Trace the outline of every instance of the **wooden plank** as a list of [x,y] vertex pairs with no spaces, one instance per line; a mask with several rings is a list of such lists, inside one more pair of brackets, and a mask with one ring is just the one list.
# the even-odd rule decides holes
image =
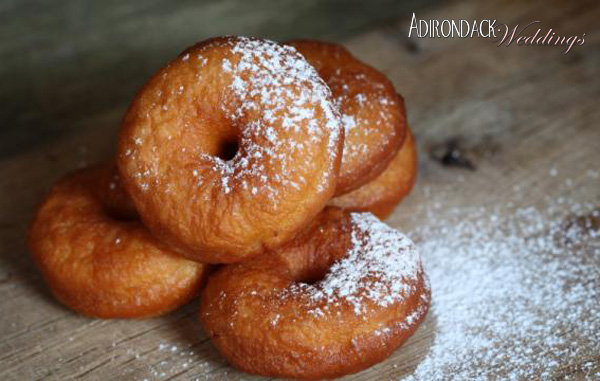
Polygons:
[[[344,42],[355,54],[387,73],[406,98],[410,121],[418,140],[420,152],[420,177],[414,191],[389,220],[390,225],[407,230],[426,224],[433,203],[443,204],[438,213],[451,208],[513,202],[519,205],[543,204],[548,198],[565,197],[600,204],[597,180],[590,181],[589,171],[598,168],[600,135],[599,36],[592,33],[600,8],[593,2],[554,2],[543,7],[515,2],[483,4],[473,2],[435,5],[417,14],[422,19],[496,18],[512,25],[538,18],[568,34],[586,32],[586,44],[563,57],[555,47],[497,47],[484,39],[406,39],[410,18],[402,18],[393,26],[375,29]],[[15,126],[27,128],[48,118],[48,126],[30,130],[42,134],[36,144],[26,136],[29,132],[2,131],[0,170],[0,292],[0,379],[31,379],[255,379],[228,366],[206,338],[196,317],[197,301],[168,316],[143,321],[100,321],[77,316],[54,302],[24,248],[24,234],[34,206],[55,179],[70,169],[111,155],[119,119],[133,91],[148,73],[194,38],[194,28],[178,28],[195,22],[185,9],[164,8],[152,2],[145,9],[114,6],[99,28],[133,12],[140,13],[133,23],[114,32],[116,52],[101,59],[94,68],[74,73],[75,64],[52,69],[49,79],[37,73],[23,85],[14,82],[0,92],[2,101],[8,98],[10,90],[20,89],[6,109],[20,116]],[[387,361],[348,379],[394,379],[411,373],[427,353],[436,333],[435,315],[430,315],[416,335]],[[457,138],[471,156],[475,171],[443,166],[435,158],[435,148]],[[233,32],[248,30],[257,18],[273,17],[257,11],[242,17],[249,8],[231,10],[233,2],[206,4],[205,23],[229,11],[241,20]],[[42,111],[24,115],[16,104],[27,99],[34,82],[43,81],[32,100]],[[162,12],[172,12],[166,30],[136,37],[137,32],[160,20]],[[30,59],[28,69],[53,62],[63,64],[74,55]],[[108,46],[89,35],[77,41],[92,50]],[[549,175],[551,170],[569,174],[571,185]],[[282,27],[276,36],[284,38],[304,34]],[[232,26],[224,23],[199,34],[224,32]],[[3,57],[18,50],[17,42],[5,45]],[[70,82],[55,97],[49,94],[64,81]],[[20,62],[14,57],[3,73],[11,72]],[[74,80],[80,75],[90,78],[80,88]],[[40,37],[25,36],[33,48]],[[529,191],[515,194],[515,187],[525,188]],[[96,87],[98,94],[83,95]]]

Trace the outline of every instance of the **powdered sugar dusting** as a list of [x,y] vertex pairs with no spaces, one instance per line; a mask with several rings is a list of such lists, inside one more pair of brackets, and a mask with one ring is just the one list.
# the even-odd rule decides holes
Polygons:
[[[318,303],[325,301],[325,310],[330,305],[342,303],[350,303],[356,316],[366,312],[366,301],[370,302],[381,307],[386,307],[394,303],[401,302],[416,291],[416,281],[421,269],[420,257],[415,247],[410,239],[380,221],[370,213],[352,213],[352,245],[346,257],[334,264],[323,280],[313,285],[301,284],[292,286],[291,293],[301,292],[309,295],[311,300]],[[326,316],[321,310],[314,310],[313,316]]]
[[[298,189],[306,185],[309,179],[298,177],[298,158],[309,155],[310,145],[318,145],[323,139],[327,139],[328,155],[334,157],[341,134],[340,116],[333,103],[330,91],[315,71],[294,48],[270,41],[240,37],[232,45],[232,58],[222,59],[221,70],[232,74],[232,82],[229,87],[235,96],[231,99],[225,99],[222,107],[234,123],[246,115],[260,113],[260,118],[254,118],[241,129],[241,144],[245,150],[243,157],[239,155],[226,162],[217,157],[203,157],[213,163],[213,169],[219,172],[223,180],[221,186],[224,193],[230,193],[235,186],[242,186],[251,195],[268,195],[277,206],[277,189],[284,187]],[[327,189],[328,175],[317,186],[317,192]],[[278,167],[279,173],[269,174],[267,168]],[[294,131],[298,133],[298,138],[294,138]]]
[[[356,313],[360,313],[365,298],[383,307],[402,300],[408,294],[415,291],[409,283],[414,284],[420,264],[419,256],[412,242],[404,235],[381,222],[370,213],[352,213],[352,221],[354,225],[352,233],[352,247],[347,257],[333,265],[328,274],[321,284],[323,296],[329,300],[336,297],[341,297],[353,304]],[[315,295],[318,299],[321,295]]]
[[[363,73],[357,73],[349,80],[346,73],[342,73],[341,69],[337,69],[327,82],[333,89],[336,104],[340,110],[342,122],[345,132],[346,140],[352,144],[344,144],[343,161],[351,161],[365,157],[374,146],[369,143],[372,135],[378,134],[378,144],[385,144],[395,137],[396,126],[399,122],[396,109],[399,105],[395,94],[390,94],[388,89],[374,78]],[[352,87],[347,83],[352,80]],[[358,88],[363,91],[357,93]]]
[[464,208],[452,209],[441,219],[441,209],[430,209],[430,223],[415,230],[432,284],[433,301],[430,316],[435,316],[436,326],[434,341],[427,355],[408,380],[457,379],[556,379],[579,373],[590,380],[600,376],[598,357],[600,350],[600,211],[593,206],[560,199],[554,201],[544,210],[532,207]]
[[[214,95],[213,83],[222,84],[214,98],[209,99],[219,107],[230,124],[227,129],[237,131],[228,133],[233,141],[240,147],[232,157],[218,157],[222,154],[189,147],[179,147],[173,155],[181,158],[190,174],[179,178],[202,189],[201,198],[212,199],[215,195],[228,195],[240,191],[242,198],[269,197],[272,208],[277,208],[283,197],[278,193],[283,192],[290,198],[310,187],[312,192],[319,194],[330,191],[333,185],[332,177],[343,133],[339,114],[329,89],[315,70],[294,48],[266,40],[242,37],[228,37],[213,40],[184,54],[176,63],[194,72],[191,83],[178,84],[166,95],[158,89],[155,114],[162,119],[165,113],[174,114],[172,105],[197,97],[200,103],[207,93]],[[178,131],[190,128],[188,122],[182,122],[183,117],[178,116],[176,127],[164,126],[166,136],[160,136],[149,129],[141,129],[125,150],[125,155],[138,163],[133,176],[141,190],[146,191],[156,187],[168,194],[175,181],[163,177],[155,158],[157,145],[163,137],[173,147],[180,141],[172,138]],[[171,83],[169,67],[162,73],[166,83]],[[136,160],[142,153],[151,160]],[[317,160],[305,160],[317,156]]]

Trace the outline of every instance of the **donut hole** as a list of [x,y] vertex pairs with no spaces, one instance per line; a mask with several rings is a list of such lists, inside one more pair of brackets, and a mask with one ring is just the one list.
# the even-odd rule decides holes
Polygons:
[[104,211],[109,218],[117,222],[126,222],[139,221],[139,218],[136,212],[133,210],[120,209],[112,207],[106,207]]
[[323,280],[329,272],[331,267],[334,263],[333,258],[328,258],[324,255],[313,255],[310,261],[290,269],[293,278],[296,282],[313,285]]
[[124,222],[139,221],[140,218],[133,207],[128,205],[118,206],[108,204],[110,205],[104,205],[104,213],[112,220],[118,222]]
[[237,140],[227,140],[222,142],[216,155],[217,156],[224,161],[230,161],[235,157],[239,150],[239,144]]
[[344,259],[353,245],[350,233],[351,229],[349,215],[338,208],[326,208],[313,222],[312,226],[297,236],[294,240],[278,250],[279,256],[294,282],[313,285],[323,280],[330,273],[332,266]]
[[300,277],[296,279],[298,282],[306,284],[313,285],[324,279],[328,272],[329,267],[325,268],[311,269],[310,271],[306,271],[300,274],[296,274]]

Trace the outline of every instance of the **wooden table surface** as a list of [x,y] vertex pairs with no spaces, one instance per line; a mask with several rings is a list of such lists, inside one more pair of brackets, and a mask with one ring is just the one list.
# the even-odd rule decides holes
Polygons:
[[[420,175],[415,190],[388,221],[393,226],[409,231],[426,220],[422,206],[429,202],[427,190],[445,189],[441,201],[447,207],[500,204],[513,200],[514,186],[526,186],[529,190],[518,202],[523,205],[534,204],[547,197],[565,197],[598,204],[600,199],[598,184],[583,187],[590,171],[600,163],[600,43],[597,25],[600,14],[598,1],[557,1],[535,4],[527,2],[454,2],[422,6],[385,0],[363,9],[354,1],[343,11],[342,1],[283,1],[269,7],[264,1],[254,7],[242,1],[206,2],[201,5],[189,1],[167,6],[155,2],[63,3],[59,6],[7,1],[0,9],[2,41],[0,59],[2,129],[0,133],[0,374],[0,380],[75,379],[252,379],[227,365],[206,337],[196,317],[197,300],[167,316],[140,321],[96,320],[78,316],[58,304],[48,292],[25,247],[24,236],[35,205],[56,179],[67,171],[112,155],[120,119],[132,95],[150,73],[188,44],[215,34],[253,34],[279,39],[295,37],[318,37],[340,40],[357,56],[386,73],[406,99],[409,120],[418,140]],[[539,20],[567,35],[586,33],[585,44],[562,56],[558,47],[498,47],[484,39],[407,39],[412,10],[422,19],[496,19],[511,25]],[[384,363],[349,378],[353,379],[395,379],[412,372],[426,354],[436,330],[431,315],[409,342]],[[470,155],[476,170],[441,165],[434,148],[457,140]],[[548,174],[549,167],[568,173],[573,185],[567,188],[552,186]]]

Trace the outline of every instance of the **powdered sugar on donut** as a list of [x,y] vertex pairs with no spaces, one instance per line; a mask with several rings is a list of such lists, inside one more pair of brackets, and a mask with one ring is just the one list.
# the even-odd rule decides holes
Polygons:
[[[343,161],[353,160],[368,153],[372,147],[367,143],[370,135],[380,133],[384,126],[398,122],[395,112],[389,111],[399,107],[398,100],[387,92],[385,86],[362,73],[355,74],[352,78],[353,84],[351,88],[348,84],[347,74],[343,72],[339,67],[328,80],[330,86],[335,89],[335,102],[340,111],[342,123],[346,138],[355,135],[362,138],[351,138],[352,144],[344,144]],[[379,144],[385,144],[395,136],[393,134],[380,136]],[[364,92],[356,93],[356,89],[363,89]],[[353,107],[352,111],[348,110],[349,105]],[[357,108],[361,112],[355,112]]]
[[[204,89],[223,79],[227,81],[223,89],[219,89],[219,107],[229,122],[239,130],[238,142],[240,147],[236,155],[228,160],[194,147],[179,147],[178,128],[171,128],[166,137],[166,144],[176,146],[175,156],[186,158],[188,174],[182,178],[206,190],[200,193],[208,200],[214,194],[228,195],[237,190],[249,197],[268,197],[275,209],[285,191],[286,196],[312,187],[312,193],[321,194],[331,189],[333,185],[332,178],[343,133],[339,112],[328,88],[316,71],[294,48],[266,40],[242,37],[230,37],[217,39],[183,54],[177,63],[194,71],[195,82],[174,86],[172,90],[158,89],[153,107],[160,109],[163,114],[173,114],[178,102],[186,102],[201,93],[198,89]],[[172,166],[167,160],[161,165],[153,161],[149,163],[139,159],[141,152],[150,145],[154,154],[161,143],[153,135],[152,129],[138,130],[122,154],[130,161],[138,164],[133,176],[143,192],[158,188],[166,193],[175,187],[172,180],[163,178],[160,168]],[[170,71],[166,69],[162,75],[166,83],[178,81],[175,75],[170,79]],[[193,128],[187,123],[184,128]],[[145,157],[154,156],[146,152]],[[197,102],[202,102],[200,95]]]
[[[240,186],[249,190],[251,195],[264,194],[270,196],[276,207],[277,191],[281,186],[299,189],[312,180],[298,175],[297,160],[293,162],[292,157],[311,156],[308,147],[327,138],[328,156],[335,157],[341,134],[340,116],[332,100],[330,91],[313,67],[292,47],[281,45],[271,41],[239,37],[232,44],[233,57],[223,59],[221,65],[222,71],[232,74],[232,81],[229,87],[234,95],[233,99],[225,97],[222,108],[234,124],[246,114],[259,112],[261,116],[241,128],[241,143],[245,150],[244,155],[239,155],[228,161],[206,155],[202,158],[212,161],[214,170],[219,172],[223,180],[221,186],[224,193],[230,193],[233,187]],[[317,187],[317,192],[325,191],[329,180],[327,175]],[[301,136],[294,138],[290,131],[309,133],[309,142]],[[281,170],[274,176],[269,176],[267,170],[275,166]],[[307,157],[306,166],[312,162]]]
[[325,316],[330,305],[349,303],[357,316],[367,312],[367,304],[373,303],[381,307],[386,307],[394,303],[401,302],[416,291],[416,281],[421,270],[420,257],[412,241],[401,233],[385,224],[369,213],[352,213],[351,217],[352,225],[351,239],[352,245],[346,257],[334,264],[322,281],[312,285],[302,283],[293,285],[289,291],[293,293],[306,293],[314,304],[325,302],[325,306],[310,311],[315,316]]
[[[409,284],[414,284],[420,267],[420,261],[418,253],[411,240],[401,233],[388,226],[369,213],[354,213],[351,215],[353,224],[352,237],[352,247],[347,257],[333,265],[321,285],[323,296],[328,299],[342,298],[353,304],[356,314],[360,313],[363,308],[363,300],[367,299],[383,307],[403,300],[405,296],[415,291]],[[318,299],[321,295],[315,295]]]

